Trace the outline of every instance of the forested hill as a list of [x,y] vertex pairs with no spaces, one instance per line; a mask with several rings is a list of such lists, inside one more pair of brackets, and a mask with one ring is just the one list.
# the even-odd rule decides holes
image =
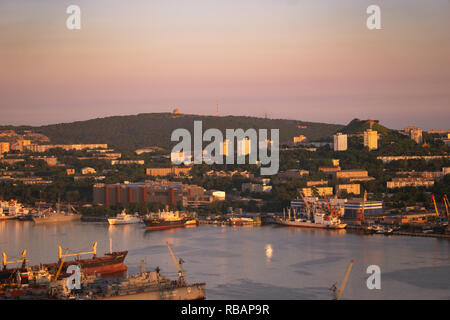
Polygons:
[[120,148],[132,150],[140,147],[151,146],[158,146],[166,148],[170,146],[170,137],[173,130],[179,128],[185,128],[193,132],[193,120],[203,120],[203,131],[209,128],[217,128],[224,132],[227,128],[232,129],[265,128],[269,129],[276,128],[280,129],[280,143],[291,142],[294,136],[305,135],[310,141],[328,137],[344,126],[340,125],[297,121],[295,120],[271,119],[239,116],[222,116],[224,117],[165,113],[150,113],[126,116],[116,116],[69,123],[64,123],[30,128],[37,132],[42,133],[49,137],[52,143],[58,144],[73,143],[107,143]]

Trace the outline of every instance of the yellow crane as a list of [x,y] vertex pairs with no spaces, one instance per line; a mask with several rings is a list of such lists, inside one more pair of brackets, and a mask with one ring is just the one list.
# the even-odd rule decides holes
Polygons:
[[450,204],[448,198],[446,194],[444,194],[443,198],[443,202],[445,206],[446,210],[447,219],[449,219],[449,208]]
[[70,248],[67,248],[65,253],[61,260],[60,265],[58,269],[54,279],[55,281],[57,280],[62,269],[63,264],[66,257],[68,253],[69,249]]
[[340,298],[344,289],[350,273],[352,266],[354,262],[354,260],[351,260],[351,262],[348,268],[343,281],[337,295],[337,300],[340,300]]
[[26,259],[26,255],[27,251],[25,250],[23,250],[21,255],[21,259],[20,260],[10,261],[7,260],[7,256],[5,252],[2,252],[3,268],[6,269],[7,265],[13,263],[22,262],[22,267],[25,267]]
[[435,199],[434,194],[432,194],[431,198],[434,205],[435,210],[437,218],[438,216],[439,218],[439,214],[437,206]]
[[166,246],[167,245],[173,260],[178,270],[178,274],[180,281],[184,282],[184,272],[176,259],[174,254],[168,242],[166,242]]
[[[83,255],[88,254],[93,254],[95,259],[97,251],[97,242],[94,242],[93,246],[92,247],[92,251],[87,252],[83,252],[70,254],[66,254],[66,257],[75,256]],[[63,255],[62,254],[62,250],[61,246],[58,246],[58,254],[59,260],[61,260]]]

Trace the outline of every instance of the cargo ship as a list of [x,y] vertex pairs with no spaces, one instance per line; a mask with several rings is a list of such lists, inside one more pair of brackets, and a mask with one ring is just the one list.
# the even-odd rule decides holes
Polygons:
[[156,219],[151,217],[155,215],[150,215],[145,218],[144,221],[147,230],[159,230],[166,229],[183,227],[187,225],[186,223],[190,224],[192,220],[180,215],[179,211],[172,211],[164,210],[162,211],[158,211]]
[[[76,253],[70,254],[67,252],[63,255],[61,247],[58,247],[59,253],[59,258],[57,262],[53,263],[48,263],[32,266],[26,266],[26,249],[22,253],[22,259],[15,261],[8,261],[6,254],[2,252],[3,260],[3,268],[0,272],[0,284],[8,281],[13,278],[15,273],[18,272],[23,275],[22,280],[26,280],[25,278],[28,271],[33,270],[41,270],[43,267],[51,273],[55,275],[62,261],[61,273],[65,275],[67,268],[71,265],[79,265],[83,272],[88,275],[95,274],[105,275],[122,273],[128,270],[124,263],[124,261],[127,255],[128,251],[122,251],[105,253],[103,257],[97,257],[96,252],[97,243],[93,244],[92,251],[88,252]],[[12,263],[22,263],[18,268],[7,268],[7,265]],[[86,254],[93,254],[93,258],[81,259],[78,257]],[[75,256],[76,259],[69,261],[65,261],[65,257]]]
[[59,279],[59,271],[54,275],[47,267],[43,266],[36,270],[28,269],[24,272],[27,279],[26,283],[14,278],[14,277],[7,283],[0,285],[0,299],[5,300],[67,300],[71,299],[80,300],[192,300],[205,299],[205,283],[200,283],[188,284],[183,270],[177,261],[168,243],[167,244],[173,259],[178,269],[178,279],[174,280],[162,275],[158,267],[153,271],[149,272],[145,271],[145,265],[141,265],[141,272],[130,277],[107,279],[91,274],[87,274],[83,268],[81,271],[80,288],[76,290],[70,290],[67,286],[67,280],[63,277]]

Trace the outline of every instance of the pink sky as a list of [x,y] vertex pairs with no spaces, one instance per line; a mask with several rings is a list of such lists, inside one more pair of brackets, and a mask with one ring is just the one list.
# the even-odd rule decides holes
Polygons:
[[82,9],[82,30],[70,31],[65,28],[66,8],[71,1],[40,1],[36,3],[20,0],[13,0],[0,3],[0,96],[1,124],[42,124],[80,120],[111,115],[169,111],[176,107],[187,113],[214,114],[216,102],[220,104],[220,114],[250,115],[347,124],[353,117],[378,119],[387,126],[399,128],[412,124],[428,129],[447,127],[450,119],[450,24],[449,19],[450,5],[449,1],[377,1],[382,10],[382,30],[369,31],[365,26],[367,1],[339,1],[323,0],[315,2],[286,0],[202,1],[134,1],[132,6],[119,1],[79,1],[75,1]]

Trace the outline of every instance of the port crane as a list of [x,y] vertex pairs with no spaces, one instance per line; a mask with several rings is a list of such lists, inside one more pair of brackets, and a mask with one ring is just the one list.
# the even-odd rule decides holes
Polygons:
[[448,219],[449,221],[449,208],[450,204],[448,198],[446,194],[444,194],[442,201],[442,205],[444,205],[446,210],[447,221]]
[[67,248],[63,257],[62,256],[62,260],[60,257],[60,264],[56,274],[55,275],[54,281],[56,281],[58,278],[63,266],[65,258],[67,257],[69,250],[69,248]]
[[5,270],[8,264],[22,262],[22,268],[25,268],[26,262],[26,255],[27,251],[25,250],[23,250],[21,255],[21,259],[20,260],[10,261],[7,260],[7,256],[5,252],[2,252],[2,257],[3,269]]
[[351,262],[347,270],[343,281],[337,294],[336,300],[340,300],[340,298],[345,287],[347,281],[354,262],[354,260],[351,260]]
[[311,217],[310,218],[311,214],[311,209],[310,205],[306,200],[304,195],[303,192],[299,192],[300,195],[302,200],[303,200],[304,204],[306,208],[306,212],[308,216],[309,220]]
[[[93,246],[92,247],[92,251],[87,252],[83,252],[70,254],[66,254],[66,257],[74,256],[78,256],[88,254],[93,254],[95,259],[97,251],[97,242],[94,242]],[[58,256],[60,261],[62,260],[63,254],[62,255],[63,250],[62,250],[61,246],[58,246]]]
[[440,216],[438,210],[434,194],[432,194],[431,199],[432,203],[434,204],[435,212],[436,212],[436,216],[438,217]]
[[185,283],[185,279],[184,277],[185,275],[183,270],[180,265],[180,263],[181,265],[184,261],[180,258],[179,262],[177,261],[173,252],[168,242],[166,242],[166,246],[167,245],[173,260],[178,270],[178,274],[180,282],[180,284],[184,284]]

